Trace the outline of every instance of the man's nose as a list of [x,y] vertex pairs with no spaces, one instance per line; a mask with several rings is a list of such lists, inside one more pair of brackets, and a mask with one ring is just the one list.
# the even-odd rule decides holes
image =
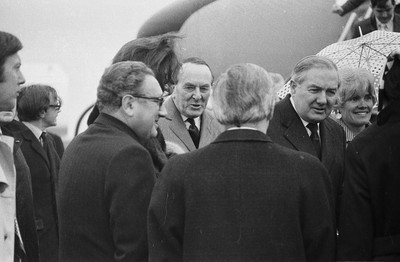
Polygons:
[[165,117],[167,116],[167,112],[164,104],[162,104],[159,110],[159,114],[158,112],[159,117]]
[[195,100],[198,100],[202,98],[202,93],[201,95],[200,88],[198,87],[196,87],[194,91],[193,95],[192,95]]
[[18,77],[18,84],[21,85],[25,83],[25,79],[22,73],[23,72],[19,72]]
[[327,99],[326,92],[322,91],[324,92],[319,92],[317,98],[317,103],[320,104],[325,104],[327,103]]

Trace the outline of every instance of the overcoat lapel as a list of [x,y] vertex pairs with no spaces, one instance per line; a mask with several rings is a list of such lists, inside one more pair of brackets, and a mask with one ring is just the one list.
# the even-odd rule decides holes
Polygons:
[[286,112],[288,113],[282,116],[282,124],[286,129],[284,133],[284,137],[291,143],[296,150],[306,152],[313,155],[317,157],[317,153],[316,153],[309,136],[300,118],[294,109],[290,101],[288,95],[284,100],[282,104],[282,112]]
[[51,169],[51,167],[50,162],[46,153],[44,149],[39,141],[27,127],[22,133],[23,139],[29,141],[29,142],[33,150],[35,151],[42,157],[49,169],[50,171]]
[[325,120],[320,124],[321,140],[322,147],[321,154],[321,160],[325,167],[329,170],[331,169],[331,165],[335,162],[334,160],[336,157],[334,153],[334,150],[330,150],[330,149],[335,148],[338,141],[334,140],[333,136],[328,135],[326,134],[332,133],[334,132],[333,128],[327,120]]
[[167,117],[171,117],[172,124],[168,126],[174,134],[178,137],[187,148],[190,151],[192,151],[196,149],[196,148],[192,140],[184,122],[171,97],[165,104],[167,111],[172,113]]
[[217,121],[211,114],[213,113],[211,112],[206,109],[205,109],[201,117],[202,117],[201,122],[200,141],[199,148],[209,144],[211,143],[213,139],[217,137],[220,132],[216,127],[216,126],[220,125],[217,123],[213,123],[213,121]]

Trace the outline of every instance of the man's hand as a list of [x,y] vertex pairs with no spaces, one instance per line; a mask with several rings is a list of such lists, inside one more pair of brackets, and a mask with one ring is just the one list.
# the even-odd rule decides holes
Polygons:
[[338,14],[338,15],[342,15],[344,11],[343,10],[341,6],[335,3],[332,7],[332,12]]

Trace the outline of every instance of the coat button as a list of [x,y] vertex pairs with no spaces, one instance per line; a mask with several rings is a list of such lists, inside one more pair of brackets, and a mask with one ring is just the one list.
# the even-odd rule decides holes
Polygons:
[[7,240],[8,236],[6,233],[4,236],[4,240]]

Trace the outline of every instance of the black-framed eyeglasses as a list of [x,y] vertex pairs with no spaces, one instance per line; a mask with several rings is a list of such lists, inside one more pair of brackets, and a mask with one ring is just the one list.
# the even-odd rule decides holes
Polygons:
[[165,98],[165,96],[157,97],[151,97],[139,95],[133,94],[129,94],[133,97],[144,99],[150,100],[158,104],[159,107],[161,107],[164,102]]
[[49,107],[53,108],[57,111],[60,111],[61,107],[61,104],[58,104],[54,105],[49,105]]

